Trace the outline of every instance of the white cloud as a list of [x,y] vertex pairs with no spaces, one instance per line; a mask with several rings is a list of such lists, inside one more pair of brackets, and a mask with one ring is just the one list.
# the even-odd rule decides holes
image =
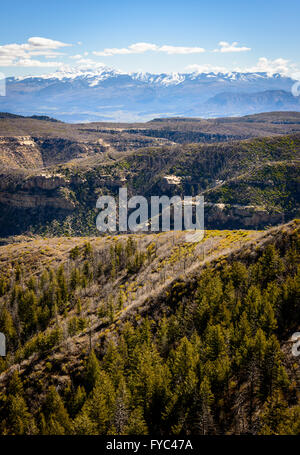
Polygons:
[[93,68],[96,69],[100,67],[102,67],[105,65],[101,62],[98,62],[88,58],[81,58],[76,61],[76,68],[80,69],[84,69],[89,68],[89,69]]
[[165,46],[161,46],[158,50],[161,52],[165,52],[168,54],[185,54],[202,53],[206,50],[200,47],[189,47],[175,46],[163,45]]
[[127,55],[130,54],[141,54],[150,51],[159,52],[163,52],[169,54],[183,54],[202,53],[206,51],[202,48],[198,47],[193,47],[173,46],[167,45],[159,46],[155,44],[150,43],[146,43],[140,42],[142,43],[136,43],[131,45],[126,48],[107,48],[102,51],[94,51],[93,54],[99,56]]
[[78,60],[84,57],[82,56],[84,55],[79,54],[75,54],[77,55],[70,56],[71,59]]
[[116,55],[129,54],[134,52],[130,52],[129,49],[125,48],[107,48],[102,51],[103,52],[94,51],[93,54],[97,56],[111,56]]
[[88,56],[89,53],[87,52],[82,53],[84,54],[78,54],[71,56],[70,57],[70,58],[75,60],[79,60],[87,56]]
[[147,51],[153,51],[157,50],[158,47],[154,44],[148,43],[136,43],[131,45],[127,48],[107,48],[100,52],[96,51],[93,52],[94,55],[103,56],[121,55],[130,54],[138,54],[143,53]]
[[280,73],[281,75],[294,77],[296,78],[300,76],[300,68],[295,63],[291,63],[288,59],[279,58],[272,60],[265,57],[261,57],[256,64],[251,67],[245,69],[245,71],[250,72],[265,72],[270,75],[276,73]]
[[62,42],[40,37],[32,37],[28,39],[28,42],[29,46],[33,46],[33,48],[40,47],[38,48],[49,49],[57,49],[62,47],[71,46],[70,44],[64,43]]
[[63,67],[63,63],[59,62],[46,62],[38,60],[30,59],[19,59],[18,61],[13,64],[15,65],[8,65],[6,66],[11,66],[30,67],[56,67],[60,68]]
[[158,46],[154,44],[141,42],[142,43],[137,43],[130,45],[128,49],[130,53],[143,53],[147,51],[154,51],[158,50]]
[[189,72],[202,73],[211,73],[209,72],[218,73],[223,73],[228,71],[225,67],[213,65],[211,64],[201,64],[203,65],[197,64],[190,64],[192,65],[188,65],[185,69]]
[[219,42],[219,48],[214,50],[213,52],[229,53],[232,52],[242,52],[249,51],[252,49],[244,46],[238,46],[238,42],[229,43],[224,41],[220,41],[222,42]]
[[30,37],[26,43],[20,44],[13,43],[0,46],[0,66],[32,66],[53,66],[57,66],[57,62],[40,62],[37,60],[31,59],[31,57],[42,56],[48,58],[53,58],[62,54],[56,50],[72,45],[46,38],[38,37]]

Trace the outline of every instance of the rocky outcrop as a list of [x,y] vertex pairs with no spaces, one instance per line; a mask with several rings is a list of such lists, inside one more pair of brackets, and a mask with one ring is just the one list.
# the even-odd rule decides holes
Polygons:
[[67,186],[69,183],[68,179],[64,176],[59,174],[51,174],[46,172],[37,175],[29,176],[21,176],[13,178],[13,176],[9,179],[2,179],[0,187],[0,203],[4,205],[23,209],[43,207],[50,207],[56,209],[62,209],[68,211],[73,210],[76,204],[74,200],[72,200],[71,191]]
[[170,188],[174,188],[181,185],[182,177],[174,175],[165,175],[159,183],[160,189],[168,191]]
[[23,136],[8,137],[0,136],[0,162],[3,167],[11,169],[36,169],[55,164],[62,163],[78,158],[85,158],[92,155],[106,151],[107,147],[98,142],[92,143],[81,142],[60,138],[54,138]]
[[98,141],[89,143],[85,142],[73,141],[68,139],[62,138],[46,138],[34,138],[35,142],[40,149],[43,160],[45,166],[66,162],[73,159],[81,158],[85,158],[92,155],[106,151],[107,147],[102,144]]
[[68,181],[63,175],[55,174],[53,175],[45,173],[26,179],[24,183],[24,188],[28,189],[32,189],[37,188],[44,190],[53,190],[67,185]]
[[18,208],[28,208],[49,207],[57,209],[69,210],[67,211],[73,210],[75,206],[74,202],[62,197],[56,197],[45,195],[35,195],[29,194],[25,192],[19,192],[14,194],[10,193],[0,192],[0,203],[10,206]]
[[33,169],[38,168],[43,166],[43,160],[41,152],[38,146],[33,139],[29,136],[7,137],[2,136],[0,139],[0,161],[3,167],[12,168],[18,168]]
[[231,205],[219,203],[214,204],[212,203],[205,203],[205,228],[224,228],[228,227],[233,228],[262,228],[266,226],[279,224],[289,220],[297,216],[297,212],[285,213],[271,213],[264,209],[258,206],[244,206],[236,204],[235,205]]

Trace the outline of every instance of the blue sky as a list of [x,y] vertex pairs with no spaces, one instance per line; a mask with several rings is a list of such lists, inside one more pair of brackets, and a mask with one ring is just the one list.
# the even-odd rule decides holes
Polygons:
[[15,0],[1,5],[0,16],[0,71],[7,75],[43,74],[73,67],[80,69],[95,68],[102,64],[125,71],[173,72],[231,70],[280,72],[284,74],[297,74],[300,70],[299,37],[300,0],[244,1],[196,0],[154,0],[150,1],[120,0],[109,1],[93,0],[80,1],[72,0],[53,0],[45,2],[38,0]]

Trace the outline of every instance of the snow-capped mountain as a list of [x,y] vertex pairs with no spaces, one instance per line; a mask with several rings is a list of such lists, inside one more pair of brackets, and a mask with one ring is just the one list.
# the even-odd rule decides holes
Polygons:
[[115,121],[125,121],[148,120],[154,117],[181,116],[214,117],[232,115],[239,115],[274,110],[300,110],[299,99],[290,94],[294,83],[292,79],[278,74],[233,72],[229,73],[164,73],[160,74],[142,73],[126,73],[106,67],[95,69],[61,71],[41,76],[11,77],[7,79],[7,95],[0,98],[0,110],[25,115],[46,115],[71,122],[104,120]]

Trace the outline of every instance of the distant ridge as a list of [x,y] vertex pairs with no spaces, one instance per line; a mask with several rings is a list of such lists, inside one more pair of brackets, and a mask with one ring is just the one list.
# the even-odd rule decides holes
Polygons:
[[0,118],[3,119],[8,118],[6,119],[21,118],[29,118],[37,120],[47,121],[52,122],[60,122],[59,120],[46,116],[35,115],[29,116],[25,116],[9,113],[4,112],[0,112]]

